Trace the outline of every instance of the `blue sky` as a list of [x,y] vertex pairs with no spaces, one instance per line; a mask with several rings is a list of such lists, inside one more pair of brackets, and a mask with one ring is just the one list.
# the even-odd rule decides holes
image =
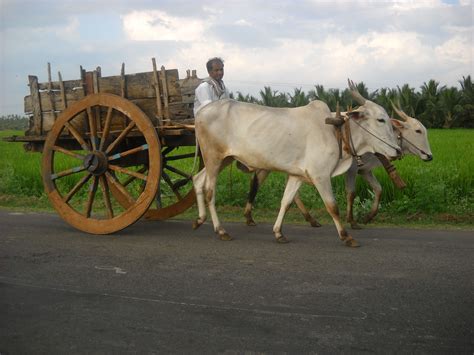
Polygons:
[[290,92],[296,87],[308,91],[317,83],[329,88],[345,88],[347,78],[365,83],[371,89],[400,86],[406,83],[418,89],[426,80],[435,79],[443,85],[456,86],[461,78],[473,74],[473,5],[471,0],[419,0],[415,1],[337,0],[326,1],[314,0],[232,0],[228,1],[138,0],[134,1],[114,0],[77,1],[63,0],[0,0],[0,114],[21,114],[23,110],[23,97],[28,94],[27,76],[34,73],[42,82],[47,80],[46,66],[51,62],[54,80],[60,70],[65,80],[79,78],[79,65],[89,70],[101,66],[103,75],[118,75],[123,61],[128,73],[151,71],[151,58],[156,57],[158,63],[168,68],[178,68],[182,77],[187,69],[197,69],[199,77],[206,77],[205,62],[210,56],[222,56],[225,60],[225,81],[230,90],[255,95],[266,85],[275,90]]

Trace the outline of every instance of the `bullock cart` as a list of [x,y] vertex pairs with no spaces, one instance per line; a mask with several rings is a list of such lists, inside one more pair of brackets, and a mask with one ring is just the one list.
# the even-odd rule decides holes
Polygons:
[[42,176],[44,187],[52,205],[64,220],[81,231],[96,234],[107,234],[122,230],[144,216],[149,219],[162,220],[178,215],[194,204],[195,198],[191,176],[195,153],[195,143],[193,110],[194,91],[201,81],[196,75],[196,70],[188,71],[185,79],[180,79],[176,69],[157,68],[155,59],[152,58],[152,71],[127,75],[123,64],[121,74],[116,76],[102,76],[100,67],[92,71],[80,70],[80,80],[63,80],[60,72],[57,81],[52,81],[51,68],[48,63],[48,82],[39,82],[37,76],[28,76],[30,93],[24,100],[25,112],[29,117],[29,127],[24,136],[7,137],[8,141],[23,142],[27,152],[42,152]]

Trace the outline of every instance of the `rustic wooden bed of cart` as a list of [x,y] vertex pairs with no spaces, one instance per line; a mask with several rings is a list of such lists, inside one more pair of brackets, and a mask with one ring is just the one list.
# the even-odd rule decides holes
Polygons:
[[25,97],[25,111],[29,116],[29,127],[24,136],[10,137],[10,141],[25,142],[25,149],[32,152],[42,152],[42,176],[45,190],[53,206],[65,221],[83,231],[95,234],[106,234],[118,231],[132,224],[142,217],[160,220],[179,215],[195,203],[195,198],[191,176],[195,153],[195,143],[193,110],[194,90],[201,81],[194,70],[183,79],[179,79],[178,70],[157,69],[154,57],[151,62],[153,70],[145,73],[125,74],[124,64],[119,76],[102,76],[100,67],[93,71],[86,71],[80,68],[80,79],[63,81],[59,72],[57,81],[52,81],[50,65],[48,63],[48,82],[39,83],[36,76],[29,76],[30,95]]

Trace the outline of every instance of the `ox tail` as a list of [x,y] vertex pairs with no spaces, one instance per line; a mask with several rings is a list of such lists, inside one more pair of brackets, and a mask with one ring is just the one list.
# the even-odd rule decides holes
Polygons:
[[195,175],[196,171],[197,160],[199,152],[199,142],[195,131],[195,138],[196,142],[195,147],[195,153],[193,165],[191,172],[191,175]]

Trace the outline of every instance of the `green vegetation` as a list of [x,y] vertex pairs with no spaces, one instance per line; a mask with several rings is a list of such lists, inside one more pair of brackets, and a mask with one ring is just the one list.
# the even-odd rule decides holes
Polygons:
[[15,115],[8,115],[4,116],[0,116],[0,131],[3,130],[26,130],[28,127],[28,118],[23,116]]
[[[442,86],[435,79],[423,84],[418,92],[407,84],[393,88],[382,88],[369,93],[367,86],[362,82],[357,85],[359,92],[365,97],[383,106],[395,118],[390,102],[399,103],[400,107],[409,115],[418,119],[428,128],[474,128],[474,86],[470,75],[459,80],[461,88]],[[342,110],[357,104],[352,99],[348,88],[342,91],[338,89],[326,89],[321,85],[315,85],[314,89],[306,93],[300,89],[295,89],[293,93],[282,93],[267,87],[260,91],[260,98],[255,97],[238,92],[234,95],[237,100],[275,107],[295,107],[305,105],[311,100],[317,99],[326,102],[332,111],[336,111],[336,104],[340,104]]]
[[[376,223],[394,224],[407,223],[432,224],[472,226],[474,218],[473,174],[474,170],[474,130],[455,129],[449,130],[429,129],[429,138],[434,158],[432,162],[425,163],[414,157],[408,157],[395,163],[398,171],[407,184],[407,188],[403,190],[396,190],[383,169],[376,170],[375,174],[383,186],[381,213],[376,219]],[[7,208],[51,210],[44,194],[41,178],[41,153],[25,153],[21,143],[11,143],[0,140],[0,206]],[[245,204],[251,176],[240,171],[233,165],[223,171],[218,180],[217,203],[225,219],[243,221],[242,209]],[[261,188],[256,201],[255,214],[258,221],[273,221],[276,216],[285,183],[285,175],[273,172]],[[305,184],[300,191],[302,199],[316,217],[325,223],[330,223],[322,202],[314,188]],[[356,200],[355,210],[360,216],[368,212],[372,196],[365,183],[359,178],[357,188],[359,196]],[[333,178],[333,187],[342,213],[345,208],[344,185],[343,176]],[[305,223],[296,210],[291,209],[287,221]],[[22,131],[2,131],[0,138],[15,135],[21,135]],[[191,218],[196,216],[196,211],[192,210],[178,218]]]

